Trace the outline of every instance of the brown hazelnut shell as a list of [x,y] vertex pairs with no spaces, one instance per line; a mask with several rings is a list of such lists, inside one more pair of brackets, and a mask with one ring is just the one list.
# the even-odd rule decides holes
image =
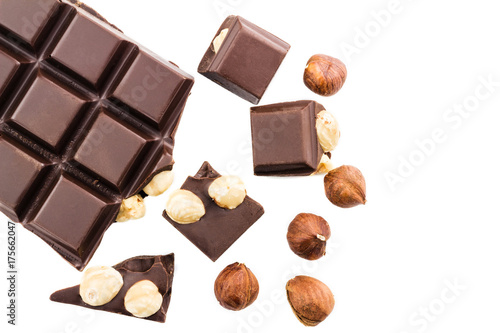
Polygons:
[[345,165],[330,171],[325,177],[324,182],[325,192],[328,199],[335,205],[344,208],[349,208],[366,203],[366,185],[365,180],[360,170],[352,166],[345,166]]
[[306,326],[316,326],[327,318],[333,310],[335,303],[334,296],[329,288],[322,282],[314,278],[307,276],[298,276],[288,281],[286,288],[288,301],[294,313],[300,322]]
[[320,216],[308,213],[300,213],[292,221],[289,226],[287,234],[287,240],[291,250],[300,257],[309,260],[317,260],[324,256],[326,252],[326,243],[331,235],[331,231],[328,222]]
[[311,57],[308,62],[303,76],[304,84],[313,92],[322,96],[331,96],[337,93],[345,83],[347,75],[347,69],[343,62],[330,56],[321,54],[318,54]]
[[214,288],[215,295],[221,306],[229,310],[238,311],[247,307],[255,301],[259,292],[259,285],[257,280],[251,270],[241,263],[233,263],[222,270],[215,281]]

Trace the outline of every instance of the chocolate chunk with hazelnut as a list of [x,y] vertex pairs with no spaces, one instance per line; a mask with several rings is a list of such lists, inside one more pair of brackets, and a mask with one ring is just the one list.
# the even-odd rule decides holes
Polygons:
[[131,220],[139,219],[145,216],[146,212],[146,208],[145,206],[144,199],[139,195],[135,195],[122,201],[119,212],[116,218],[116,222],[125,222]]

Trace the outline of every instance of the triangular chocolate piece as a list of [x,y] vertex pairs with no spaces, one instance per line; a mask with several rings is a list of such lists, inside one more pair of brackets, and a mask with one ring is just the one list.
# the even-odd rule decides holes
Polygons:
[[167,310],[170,302],[174,269],[174,254],[160,256],[139,256],[124,261],[114,266],[113,267],[122,275],[124,284],[118,294],[108,303],[101,306],[91,306],[83,302],[79,292],[79,285],[55,292],[50,297],[51,301],[81,306],[86,308],[131,316],[134,316],[124,308],[124,299],[126,294],[130,287],[140,280],[151,280],[158,288],[160,293],[163,297],[163,302],[160,310],[153,315],[143,319],[160,322],[165,322]]

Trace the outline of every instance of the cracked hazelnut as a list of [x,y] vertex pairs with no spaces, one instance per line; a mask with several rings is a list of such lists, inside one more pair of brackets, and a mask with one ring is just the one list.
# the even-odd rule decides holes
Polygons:
[[326,252],[326,243],[331,235],[330,227],[326,220],[319,216],[313,214],[301,213],[296,216],[289,225],[287,236],[288,243],[292,251],[300,257],[309,260],[317,260],[324,256]]
[[345,65],[338,59],[326,55],[318,54],[310,58],[305,69],[303,79],[306,86],[315,93],[324,96],[331,96],[337,93],[342,87],[346,80],[347,72]]
[[200,220],[205,214],[205,208],[203,203],[199,197],[192,192],[187,190],[179,189],[172,193],[167,201],[166,206],[166,212],[169,217],[176,222],[182,224],[188,224],[196,222]]
[[243,182],[239,177],[235,176],[221,176],[212,182],[208,190],[209,195],[215,202],[219,207],[230,209],[234,209],[240,205],[244,200],[246,196],[246,191],[245,186]]
[[149,317],[159,311],[163,302],[163,298],[155,284],[149,280],[143,280],[134,284],[127,292],[124,299],[124,305],[126,310],[136,317],[143,318]]
[[123,285],[123,279],[120,273],[112,267],[102,266],[96,266],[87,269],[84,273],[82,277],[79,289],[80,296],[85,303],[92,306],[101,306],[111,301],[119,292]]
[[143,188],[143,191],[150,196],[157,196],[163,194],[171,185],[174,179],[174,175],[173,171],[165,171],[155,175],[146,187]]
[[226,37],[229,30],[230,29],[226,28],[221,31],[217,37],[213,40],[212,45],[214,52],[215,53],[217,54],[222,44]]
[[146,208],[144,203],[144,199],[139,195],[135,195],[122,201],[119,212],[116,219],[117,222],[125,222],[129,220],[133,220],[141,218],[145,216],[146,212]]
[[319,142],[324,152],[329,152],[333,151],[336,147],[340,138],[340,134],[338,122],[333,115],[325,110],[319,112],[316,118],[316,129]]
[[226,267],[218,276],[215,282],[214,287],[215,295],[221,306],[229,310],[238,311],[247,307],[255,301],[259,292],[259,285],[256,278],[249,268],[240,263],[235,263]]
[[288,301],[294,313],[300,322],[306,326],[316,326],[327,318],[333,310],[335,303],[334,296],[329,288],[322,282],[314,278],[306,276],[296,276],[296,277],[287,282],[286,288]]
[[345,165],[328,172],[324,179],[325,192],[328,199],[335,205],[344,208],[349,208],[366,203],[366,185],[365,180],[360,170],[352,166],[345,166]]
[[325,174],[334,169],[334,165],[329,156],[325,154],[326,155],[323,155],[321,159],[316,172],[314,173],[317,174]]

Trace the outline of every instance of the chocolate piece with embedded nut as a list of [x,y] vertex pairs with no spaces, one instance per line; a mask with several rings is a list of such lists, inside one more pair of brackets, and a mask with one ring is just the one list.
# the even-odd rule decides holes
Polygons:
[[239,206],[234,209],[227,209],[219,207],[208,194],[208,189],[214,180],[221,176],[214,168],[206,161],[194,177],[188,177],[181,189],[190,191],[199,197],[205,206],[205,213],[199,221],[189,224],[180,224],[171,219],[164,210],[163,217],[213,261],[215,261],[246,231],[264,214],[264,210],[262,206],[254,200],[247,196]]
[[106,230],[114,221],[122,201],[140,192],[157,173],[173,168],[174,136],[194,79],[176,66],[129,39],[80,2],[61,0],[0,0],[0,211],[39,236],[77,269],[83,269],[97,248]]
[[123,286],[115,297],[106,304],[98,306],[92,306],[85,303],[80,296],[80,285],[61,290],[54,293],[49,298],[55,302],[70,304],[85,307],[91,309],[105,311],[129,316],[133,316],[125,307],[124,300],[128,290],[136,283],[143,280],[149,280],[157,286],[159,292],[163,298],[163,302],[159,311],[144,319],[160,322],[165,322],[166,316],[170,301],[171,296],[174,268],[174,254],[159,256],[140,256],[128,259],[112,267],[123,276]]
[[317,171],[323,152],[323,150],[319,142],[316,127],[316,115],[325,109],[321,104],[307,100],[301,101],[281,103],[251,108],[251,123],[253,152],[254,174],[260,176],[290,176],[309,175]]
[[258,104],[290,48],[290,45],[268,32],[239,16],[229,16],[222,24],[201,61],[198,72],[218,84],[242,98],[254,104]]

